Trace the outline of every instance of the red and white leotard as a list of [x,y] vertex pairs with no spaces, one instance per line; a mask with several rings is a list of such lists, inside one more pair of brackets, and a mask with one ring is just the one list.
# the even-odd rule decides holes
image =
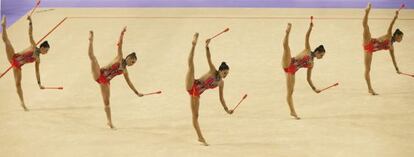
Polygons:
[[386,50],[390,49],[390,48],[392,44],[392,42],[388,39],[387,39],[383,41],[377,40],[379,39],[372,38],[370,42],[364,45],[364,50],[368,53],[372,53],[376,51],[382,50]]
[[203,82],[202,82],[199,80],[195,80],[194,82],[191,90],[188,90],[188,93],[192,96],[199,97],[204,91],[208,89],[212,89],[216,88],[221,80],[218,76],[217,74],[216,76],[212,76],[208,78]]
[[116,76],[124,73],[125,68],[118,62],[116,63],[115,63],[108,68],[106,69],[100,69],[100,75],[98,79],[96,81],[100,84],[109,84],[111,79],[112,79]]
[[291,62],[289,66],[290,67],[284,68],[284,70],[286,73],[294,75],[298,69],[299,70],[301,68],[307,68],[311,67],[313,62],[313,58],[311,56],[307,55],[304,55],[302,59],[298,60],[294,58],[291,58]]
[[22,66],[27,63],[32,63],[36,61],[38,56],[39,56],[39,51],[38,53],[36,48],[36,51],[30,50],[21,54],[14,54],[12,60],[11,59],[11,64],[13,68],[21,69],[21,65]]

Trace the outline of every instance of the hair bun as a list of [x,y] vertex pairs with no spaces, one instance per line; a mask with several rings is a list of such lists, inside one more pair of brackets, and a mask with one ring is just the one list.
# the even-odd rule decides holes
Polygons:
[[398,35],[403,35],[404,34],[398,27],[393,34],[393,36]]
[[134,59],[137,59],[136,53],[134,52],[131,53],[124,58],[130,58],[130,57]]
[[313,52],[325,52],[325,49],[323,45],[319,45]]
[[43,41],[40,45],[40,47],[50,48],[50,46],[47,40]]
[[229,70],[229,66],[226,64],[227,63],[223,61],[220,66],[219,68],[220,72],[222,70]]

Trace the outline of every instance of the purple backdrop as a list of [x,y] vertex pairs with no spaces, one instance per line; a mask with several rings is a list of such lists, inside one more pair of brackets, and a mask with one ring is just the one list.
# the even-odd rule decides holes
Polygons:
[[[414,6],[414,0],[42,0],[40,7],[240,7],[263,8],[361,8],[365,7],[368,2],[372,2],[375,8],[397,8],[404,2],[408,8],[412,9]],[[9,26],[26,13],[35,5],[35,0],[1,0],[1,15],[6,15],[8,18],[8,26]]]

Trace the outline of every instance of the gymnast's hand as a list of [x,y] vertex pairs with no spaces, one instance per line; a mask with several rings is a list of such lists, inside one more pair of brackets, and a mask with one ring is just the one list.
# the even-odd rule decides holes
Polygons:
[[122,31],[121,33],[124,34],[126,31],[127,26],[125,26]]
[[208,47],[210,42],[211,42],[211,39],[207,39],[206,42],[206,47]]

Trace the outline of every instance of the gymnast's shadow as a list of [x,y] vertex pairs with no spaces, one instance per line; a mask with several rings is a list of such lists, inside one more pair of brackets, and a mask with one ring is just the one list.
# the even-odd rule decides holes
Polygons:
[[75,107],[52,107],[36,108],[30,108],[29,111],[58,111],[75,110],[82,110],[95,109],[100,107],[96,106],[75,106],[77,107],[73,106]]
[[404,113],[399,112],[397,113],[381,113],[377,114],[367,113],[356,114],[338,115],[320,116],[308,117],[304,117],[300,120],[318,120],[323,119],[328,120],[335,119],[352,120],[352,119],[361,120],[361,118],[367,119],[371,118],[372,119],[386,119],[390,117],[394,117],[409,116],[414,114],[414,112],[410,112]]
[[36,13],[41,13],[53,11],[56,9],[44,9],[42,10],[36,11]]
[[413,94],[414,92],[414,90],[407,90],[403,91],[401,90],[399,91],[392,91],[388,92],[384,91],[383,94],[386,95],[400,95],[405,94],[403,95],[408,94]]
[[211,144],[213,146],[232,146],[230,145],[239,146],[247,146],[245,147],[250,146],[276,146],[279,144],[267,142],[242,142],[238,141],[240,142],[228,143],[230,142],[222,143],[208,143]]
[[116,130],[119,131],[124,131],[131,132],[129,131],[135,132],[139,132],[144,134],[157,135],[157,136],[162,135],[170,135],[170,133],[167,129],[163,128],[160,126],[141,126],[137,127],[116,127]]

